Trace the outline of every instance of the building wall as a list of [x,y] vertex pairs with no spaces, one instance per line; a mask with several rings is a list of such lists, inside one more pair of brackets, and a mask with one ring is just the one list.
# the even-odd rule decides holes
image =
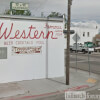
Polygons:
[[63,21],[61,20],[56,20],[38,19],[40,18],[34,19],[21,18],[5,17],[1,17],[0,20],[0,83],[3,83],[15,81],[29,80],[34,79],[48,78],[55,77],[64,76],[64,43],[63,39],[64,37],[62,31],[63,33]]
[[[92,43],[93,39],[93,36],[94,38],[97,33],[98,35],[98,29],[94,28],[78,27],[71,27],[72,30],[75,30],[75,33],[69,36],[71,36],[70,43],[70,45],[74,45],[72,44],[76,42],[73,40],[73,36],[77,33],[79,35],[80,39],[78,42],[79,43],[85,44],[84,43],[84,42],[91,41]],[[83,35],[84,33],[84,37]],[[88,36],[88,34],[89,34],[89,35]]]

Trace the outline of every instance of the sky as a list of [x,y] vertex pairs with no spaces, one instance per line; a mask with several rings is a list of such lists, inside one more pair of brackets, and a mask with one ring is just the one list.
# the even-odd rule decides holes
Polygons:
[[81,19],[87,19],[88,20],[89,19],[94,20],[98,20],[99,22],[100,18],[100,0],[73,0],[72,10],[72,14],[73,18],[76,17],[74,18]]
[[[46,17],[49,13],[50,15],[50,12],[59,12],[63,14],[66,13],[67,15],[67,0],[4,0],[0,0],[0,14],[3,14],[5,10],[9,9],[10,5],[10,3],[11,1],[18,2],[25,2],[29,4],[29,8],[32,14],[32,16],[40,16],[42,11]],[[99,22],[100,22],[100,0],[73,0],[72,7],[71,5],[72,11],[72,20],[80,21],[80,20],[84,21],[85,20],[95,20]]]

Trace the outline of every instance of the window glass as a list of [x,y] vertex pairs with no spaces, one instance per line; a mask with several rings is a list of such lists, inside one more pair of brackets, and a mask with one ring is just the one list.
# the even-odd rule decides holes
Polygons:
[[83,32],[83,37],[85,37],[85,32]]
[[88,38],[90,35],[90,33],[88,31],[87,34]]

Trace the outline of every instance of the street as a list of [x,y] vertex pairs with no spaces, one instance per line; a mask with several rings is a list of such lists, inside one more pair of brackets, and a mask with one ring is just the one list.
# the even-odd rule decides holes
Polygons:
[[[100,74],[100,54],[93,54],[93,53],[88,55],[88,54],[77,53],[77,54],[76,56],[76,53],[71,53],[71,57],[70,61],[71,59],[70,66],[70,67],[75,68],[81,69],[82,70],[89,71],[89,65],[90,67],[90,71],[97,74]],[[89,56],[89,61],[88,59]],[[75,58],[77,57],[77,59]],[[76,62],[77,61],[77,64]]]

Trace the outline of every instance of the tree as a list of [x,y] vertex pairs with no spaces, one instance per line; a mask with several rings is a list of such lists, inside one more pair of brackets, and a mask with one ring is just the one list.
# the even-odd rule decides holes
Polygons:
[[[22,10],[12,10],[12,15],[22,15],[27,16],[31,16],[31,14],[30,10],[24,10],[26,11]],[[6,15],[10,15],[11,10],[7,9],[9,10],[5,10],[4,14]]]
[[63,18],[63,15],[61,13],[57,12],[50,12],[52,13],[48,15],[48,17],[59,18]]

